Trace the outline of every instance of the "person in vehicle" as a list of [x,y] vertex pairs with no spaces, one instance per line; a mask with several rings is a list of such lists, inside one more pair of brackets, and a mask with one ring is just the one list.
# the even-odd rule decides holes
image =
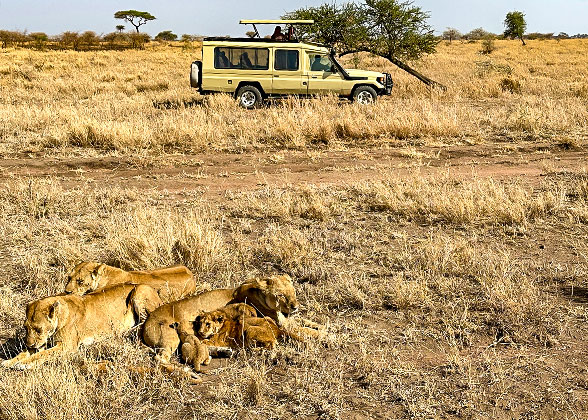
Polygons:
[[293,25],[288,28],[288,32],[287,39],[288,41],[292,41],[295,40],[295,33]]
[[328,72],[332,71],[332,65],[331,61],[327,56],[323,55],[316,55],[312,57],[311,66],[311,71],[321,71]]
[[253,65],[249,57],[247,52],[243,52],[240,57],[240,67],[246,69],[253,69]]
[[216,60],[215,67],[218,68],[230,68],[230,62],[224,51],[220,51],[215,55]]
[[285,41],[286,39],[286,37],[282,32],[281,26],[276,26],[274,32],[271,37],[272,40],[277,41]]

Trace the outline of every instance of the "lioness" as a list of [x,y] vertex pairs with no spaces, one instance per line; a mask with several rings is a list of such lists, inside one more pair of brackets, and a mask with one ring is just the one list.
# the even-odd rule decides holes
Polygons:
[[144,317],[162,304],[157,292],[149,286],[123,284],[83,296],[71,295],[59,295],[37,300],[27,305],[25,325],[27,350],[12,359],[3,361],[2,366],[26,368],[42,363],[50,357],[76,351],[80,344],[87,344],[128,331],[137,324],[140,318]]
[[164,303],[180,299],[187,296],[195,291],[195,284],[192,273],[187,267],[179,265],[150,271],[127,271],[97,262],[82,262],[74,267],[68,275],[68,282],[65,288],[65,292],[80,295],[89,293],[119,284],[129,283],[134,284],[145,284],[155,289]]
[[180,342],[177,326],[179,325],[181,330],[186,329],[203,312],[212,311],[233,303],[248,303],[261,315],[267,316],[276,321],[278,325],[283,324],[287,316],[298,309],[298,303],[291,278],[286,275],[277,275],[272,277],[252,279],[233,289],[219,289],[206,292],[175,302],[163,305],[148,316],[143,328],[143,339],[146,344],[156,350],[157,354],[156,359],[164,363],[169,363],[172,354],[178,349]]

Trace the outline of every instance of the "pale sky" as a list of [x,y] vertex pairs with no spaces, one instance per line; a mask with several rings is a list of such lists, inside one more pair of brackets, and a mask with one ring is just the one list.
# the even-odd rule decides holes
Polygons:
[[[171,30],[179,35],[184,33],[204,35],[242,35],[248,29],[237,24],[240,19],[276,19],[285,12],[301,7],[318,5],[328,0],[257,0],[253,1],[235,0],[216,1],[204,0],[136,0],[132,1],[120,0],[0,0],[0,29],[40,31],[53,35],[69,30],[77,31],[92,30],[98,33],[112,32],[117,24],[126,24],[113,18],[114,11],[133,9],[147,11],[153,14],[157,19],[140,28],[153,36],[163,30]],[[588,33],[588,0],[455,0],[451,1],[429,0],[415,0],[414,4],[431,13],[429,22],[438,33],[449,27],[454,27],[465,33],[480,26],[491,32],[499,33],[503,31],[502,21],[508,11],[519,10],[525,12],[528,25],[528,32],[565,32],[569,34]],[[129,24],[126,29],[133,29]],[[268,26],[267,33],[272,32]]]

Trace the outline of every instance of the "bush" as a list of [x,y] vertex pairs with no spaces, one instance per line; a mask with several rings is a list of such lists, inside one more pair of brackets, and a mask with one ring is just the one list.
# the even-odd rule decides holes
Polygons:
[[467,33],[463,38],[464,38],[470,41],[474,41],[481,40],[489,38],[496,38],[496,35],[491,33],[487,31],[482,28],[477,28]]
[[66,31],[59,36],[58,35],[57,39],[62,49],[66,49],[70,47],[77,51],[79,48],[81,42],[79,33],[77,32]]
[[501,81],[500,86],[501,90],[504,92],[514,93],[519,94],[521,93],[521,85],[519,81],[509,78],[505,78]]
[[95,32],[91,31],[86,31],[79,37],[80,45],[88,49],[96,45],[100,42],[100,38]]
[[149,42],[151,39],[149,35],[144,33],[130,33],[129,32],[128,37],[131,43],[131,48],[143,49],[145,44]]
[[43,49],[49,39],[48,35],[42,32],[37,32],[29,34],[29,39],[32,41],[34,48],[39,49]]
[[24,33],[16,31],[12,31],[0,30],[0,42],[3,48],[7,48],[9,45],[14,46],[19,45],[23,46],[28,39],[27,35]]
[[161,32],[156,35],[155,40],[158,41],[173,41],[177,40],[178,36],[171,31],[170,30],[166,30]]
[[108,43],[111,47],[117,45],[130,43],[130,40],[128,34],[124,33],[117,32],[113,32],[108,34],[104,35],[103,40]]
[[483,40],[482,45],[480,52],[487,55],[492,53],[492,52],[496,50],[496,46],[493,38],[489,37],[488,37]]

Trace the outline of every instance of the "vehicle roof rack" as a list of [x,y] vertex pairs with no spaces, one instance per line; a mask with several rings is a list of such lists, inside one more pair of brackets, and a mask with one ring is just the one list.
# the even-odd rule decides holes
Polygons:
[[295,25],[310,25],[314,24],[314,20],[240,20],[239,24],[251,24],[255,32],[254,37],[261,38],[261,37],[257,28],[256,25],[261,24],[267,24],[286,25],[291,27]]
[[314,20],[241,20],[239,24],[274,24],[295,25],[307,25],[314,24]]

